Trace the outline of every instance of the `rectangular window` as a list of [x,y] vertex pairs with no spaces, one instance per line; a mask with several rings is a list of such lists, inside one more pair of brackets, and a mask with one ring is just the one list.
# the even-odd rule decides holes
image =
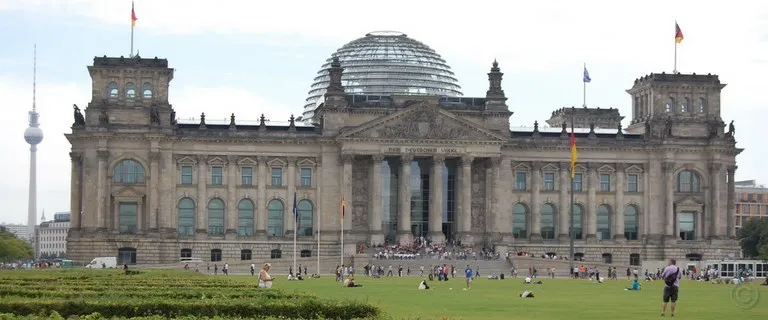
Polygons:
[[185,165],[181,167],[181,184],[192,184],[193,182],[193,170],[192,166],[188,165]]
[[523,191],[527,190],[527,173],[525,172],[516,172],[515,190],[519,191]]
[[600,177],[600,192],[610,192],[611,190],[611,175],[609,174],[600,174],[599,179]]
[[282,168],[271,168],[271,186],[282,186]]
[[212,249],[211,252],[211,261],[214,262],[222,261],[222,251],[219,249]]
[[680,240],[695,240],[695,212],[679,212],[678,215],[678,231]]
[[555,189],[555,174],[553,173],[544,173],[543,178],[544,176],[544,191],[554,191]]
[[135,202],[119,202],[119,229],[120,233],[131,234],[135,234],[137,229],[137,224],[138,218],[137,214],[138,210],[138,204]]
[[223,168],[221,167],[212,167],[211,176],[211,184],[215,185],[219,185],[223,184]]
[[300,168],[300,186],[305,187],[311,187],[312,185],[312,170],[309,168]]
[[582,192],[583,190],[583,174],[581,173],[575,173],[575,174],[573,178],[573,182],[572,191],[575,192]]
[[241,260],[252,260],[252,252],[251,250],[243,249],[245,250],[241,250]]
[[639,191],[638,184],[638,175],[636,174],[629,174],[627,177],[627,192],[637,192]]
[[241,185],[253,185],[253,168],[249,167],[245,167],[241,168]]

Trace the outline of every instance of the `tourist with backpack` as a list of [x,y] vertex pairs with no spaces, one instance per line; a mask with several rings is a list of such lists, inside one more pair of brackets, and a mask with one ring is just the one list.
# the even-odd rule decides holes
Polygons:
[[665,283],[663,294],[662,317],[665,315],[668,303],[671,301],[671,305],[670,309],[672,318],[674,316],[679,290],[679,280],[681,279],[682,273],[680,269],[676,265],[676,259],[670,259],[669,264],[663,271],[660,277]]

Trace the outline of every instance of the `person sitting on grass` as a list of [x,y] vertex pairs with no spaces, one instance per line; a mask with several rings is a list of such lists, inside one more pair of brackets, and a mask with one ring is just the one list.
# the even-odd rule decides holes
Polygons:
[[357,285],[355,282],[354,277],[350,276],[351,277],[347,277],[344,281],[344,287],[354,288],[355,287],[362,287],[362,285]]
[[429,290],[430,288],[427,284],[426,280],[422,280],[419,285],[418,288],[420,290]]
[[520,297],[523,298],[534,298],[534,293],[531,291],[530,290],[526,290],[519,294]]
[[633,282],[631,287],[624,288],[626,289],[624,290],[633,291],[639,291],[641,287],[641,286],[637,279],[636,278]]

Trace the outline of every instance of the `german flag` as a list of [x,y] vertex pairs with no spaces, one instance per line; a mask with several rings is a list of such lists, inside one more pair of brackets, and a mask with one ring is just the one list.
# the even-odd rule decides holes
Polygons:
[[340,206],[341,206],[341,210],[340,210],[342,221],[345,215],[345,202],[343,197],[342,195]]
[[131,23],[132,27],[135,26],[137,19],[134,8],[134,3],[132,2],[131,19]]
[[575,164],[577,160],[578,156],[578,154],[576,146],[576,140],[574,131],[572,129],[570,142],[571,154],[570,164],[571,178],[575,178]]
[[676,21],[675,23],[675,39],[676,43],[681,43],[684,38],[683,34],[681,30],[681,29],[677,23]]

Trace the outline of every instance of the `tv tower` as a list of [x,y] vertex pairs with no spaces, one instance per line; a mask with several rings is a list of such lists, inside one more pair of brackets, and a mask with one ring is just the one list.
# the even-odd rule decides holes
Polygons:
[[29,127],[25,130],[24,135],[25,140],[30,146],[30,164],[29,187],[28,217],[27,224],[30,238],[34,239],[35,228],[36,224],[36,208],[37,202],[36,195],[36,156],[37,146],[43,139],[43,132],[39,127],[38,119],[39,115],[36,111],[36,44],[34,47],[33,70],[33,86],[32,109],[29,113]]

